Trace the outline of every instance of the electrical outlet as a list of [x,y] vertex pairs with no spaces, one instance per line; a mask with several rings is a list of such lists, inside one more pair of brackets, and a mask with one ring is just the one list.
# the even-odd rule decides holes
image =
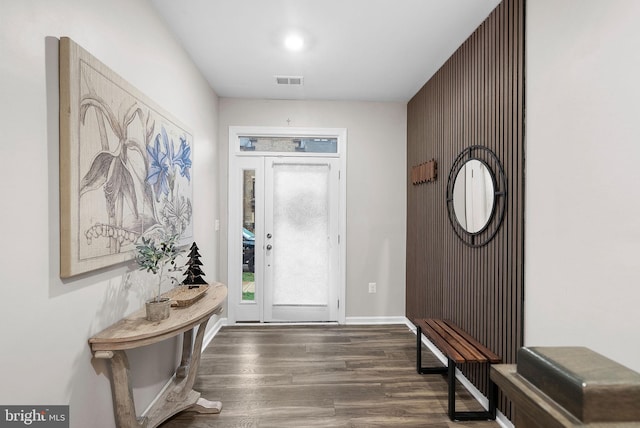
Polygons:
[[220,222],[217,218],[214,223],[214,227],[215,231],[219,231],[220,229]]
[[372,282],[368,284],[368,292],[371,293],[376,293],[377,284],[374,282]]

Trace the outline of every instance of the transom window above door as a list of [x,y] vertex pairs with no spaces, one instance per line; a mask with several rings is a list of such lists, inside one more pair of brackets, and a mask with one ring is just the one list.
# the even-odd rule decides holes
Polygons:
[[291,153],[338,153],[338,139],[327,137],[280,137],[248,136],[239,136],[239,147],[241,152],[268,152]]

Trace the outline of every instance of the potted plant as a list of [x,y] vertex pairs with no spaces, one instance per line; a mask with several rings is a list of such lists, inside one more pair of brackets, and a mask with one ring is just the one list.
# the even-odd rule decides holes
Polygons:
[[[178,235],[165,235],[162,239],[156,240],[150,237],[149,238],[141,237],[141,243],[136,246],[136,260],[141,270],[145,270],[158,276],[158,281],[157,292],[154,298],[146,302],[146,316],[148,321],[159,321],[169,317],[170,302],[169,298],[161,297],[161,288],[163,277],[165,273],[178,271],[182,269],[176,267],[175,262],[176,257],[183,251],[177,247]],[[170,277],[173,282],[176,278]]]

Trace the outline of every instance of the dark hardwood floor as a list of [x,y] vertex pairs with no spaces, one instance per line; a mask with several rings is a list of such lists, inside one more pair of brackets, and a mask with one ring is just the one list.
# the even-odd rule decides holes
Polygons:
[[[415,368],[415,336],[405,325],[379,326],[235,326],[222,328],[203,354],[199,374],[194,387],[205,399],[222,401],[223,409],[219,415],[203,415],[188,411],[180,413],[163,424],[163,428],[247,427],[299,428],[314,427],[498,427],[497,423],[488,421],[453,423],[446,416],[447,396],[446,378],[441,375],[418,375]],[[466,390],[458,384],[456,402],[458,410],[479,410],[480,406]],[[423,365],[435,363],[436,358],[425,350]]]

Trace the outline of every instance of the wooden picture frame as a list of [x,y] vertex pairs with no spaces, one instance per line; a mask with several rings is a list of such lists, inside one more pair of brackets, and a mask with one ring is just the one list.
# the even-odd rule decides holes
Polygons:
[[134,257],[135,244],[141,236],[160,236],[168,234],[180,234],[180,244],[189,243],[193,235],[192,184],[191,178],[193,137],[179,122],[69,38],[61,37],[59,46],[60,98],[60,277],[65,278],[124,262]]

